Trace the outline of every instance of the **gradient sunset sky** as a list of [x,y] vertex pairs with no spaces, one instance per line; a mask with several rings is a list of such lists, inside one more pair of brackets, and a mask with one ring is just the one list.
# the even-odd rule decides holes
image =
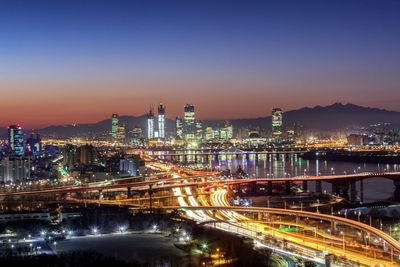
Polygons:
[[167,105],[167,116],[172,118],[181,114],[185,103],[194,103],[199,118],[243,118],[269,115],[273,105],[288,110],[305,106],[324,105],[339,101],[400,111],[400,1],[396,0],[274,1],[263,0],[237,1],[198,1],[194,0],[178,1],[39,1],[0,1],[0,126],[18,123],[27,128],[42,127],[47,125],[98,121],[116,113],[127,115],[141,115],[147,111],[149,104],[157,105],[160,100]]

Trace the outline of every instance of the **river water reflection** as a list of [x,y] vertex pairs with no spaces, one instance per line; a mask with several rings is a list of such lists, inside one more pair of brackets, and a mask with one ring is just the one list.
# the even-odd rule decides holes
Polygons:
[[[386,164],[358,163],[331,161],[313,160],[308,160],[304,159],[298,154],[234,154],[206,155],[190,151],[182,152],[176,152],[164,151],[162,152],[156,152],[160,157],[166,159],[188,164],[200,165],[210,169],[227,170],[234,172],[240,167],[251,177],[290,177],[306,175],[314,176],[319,175],[344,174],[350,174],[360,172],[395,172],[400,171],[400,164]],[[382,178],[372,178],[364,181],[364,202],[371,202],[382,201],[388,199],[392,196],[395,189],[393,181]],[[330,184],[323,182],[322,189],[328,192],[332,189]],[[315,184],[310,181],[308,189],[312,191],[315,191]],[[357,191],[360,192],[360,184],[358,181],[357,186]]]

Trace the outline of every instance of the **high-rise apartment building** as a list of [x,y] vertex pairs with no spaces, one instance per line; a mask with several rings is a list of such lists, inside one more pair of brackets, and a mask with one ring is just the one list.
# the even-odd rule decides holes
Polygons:
[[71,171],[72,170],[77,162],[77,157],[76,155],[77,151],[75,146],[71,144],[67,144],[63,149],[62,156],[63,154],[63,165],[68,167]]
[[79,152],[80,164],[83,165],[91,165],[95,163],[96,159],[96,152],[94,146],[90,145],[82,145],[84,146],[79,147]]
[[0,162],[0,182],[6,183],[7,182],[20,182],[25,181],[30,178],[30,172],[31,168],[29,156],[28,158],[22,157],[4,157]]

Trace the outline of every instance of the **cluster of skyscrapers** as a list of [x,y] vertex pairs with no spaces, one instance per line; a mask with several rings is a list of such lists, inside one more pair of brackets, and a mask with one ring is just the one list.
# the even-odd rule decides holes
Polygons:
[[117,144],[121,144],[125,142],[126,136],[126,132],[125,125],[120,123],[119,120],[119,115],[117,114],[113,114],[112,117],[111,121],[112,125],[111,130],[111,136],[112,142],[114,145]]
[[0,182],[10,182],[23,181],[30,178],[31,166],[31,158],[38,157],[40,154],[42,148],[40,135],[32,133],[29,138],[25,140],[23,130],[21,126],[17,125],[10,125],[8,129],[8,148],[4,154],[0,161]]
[[[135,145],[143,145],[142,136],[152,145],[159,143],[163,143],[171,141],[178,145],[185,145],[189,147],[194,147],[204,142],[208,143],[219,142],[231,142],[234,138],[233,125],[227,121],[223,127],[215,127],[207,126],[204,130],[202,121],[196,119],[195,106],[192,104],[185,104],[182,117],[176,117],[175,124],[175,138],[173,138],[172,129],[168,132],[171,139],[167,139],[167,134],[166,125],[167,121],[166,116],[166,107],[162,102],[158,106],[156,115],[153,106],[150,106],[149,110],[146,115],[146,126],[141,128],[137,126],[129,131],[131,139],[130,144]],[[280,144],[291,139],[287,137],[294,131],[283,132],[283,111],[279,108],[272,108],[272,133],[270,141],[276,144]],[[123,144],[126,140],[126,127],[119,122],[118,114],[112,114],[111,135],[113,144]],[[142,134],[142,128],[144,128],[144,137]]]

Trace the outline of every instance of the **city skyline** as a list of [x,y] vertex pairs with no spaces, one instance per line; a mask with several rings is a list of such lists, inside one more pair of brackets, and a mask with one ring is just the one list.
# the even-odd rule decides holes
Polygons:
[[[336,102],[325,105],[315,104],[316,105],[298,107],[293,109],[287,110],[281,108],[277,106],[273,106],[270,110],[266,110],[264,114],[261,114],[257,116],[249,117],[233,117],[229,118],[207,117],[201,117],[202,112],[198,110],[198,106],[195,103],[196,109],[196,118],[201,121],[221,121],[243,120],[241,119],[247,120],[272,117],[271,113],[276,109],[281,109],[283,113],[290,112],[300,111],[303,109],[312,109],[320,107],[325,108],[336,106],[340,106],[344,107],[349,105],[358,108],[371,109],[375,109],[388,112],[400,112],[400,111],[387,109],[379,107],[366,106],[358,105],[354,103],[347,102]],[[13,125],[21,126],[27,130],[38,130],[53,126],[83,125],[88,124],[95,124],[111,118],[115,115],[119,117],[129,116],[137,118],[143,117],[144,118],[148,118],[149,114],[149,106],[147,106],[147,110],[137,114],[121,114],[117,113],[107,114],[103,117],[92,121],[78,121],[68,122],[64,123],[60,122],[52,124],[44,124],[37,127],[30,127],[30,124],[23,124],[11,119],[9,124],[5,123],[5,121],[0,121],[0,129],[2,128],[6,129]],[[165,119],[175,121],[177,118],[182,119],[182,115],[184,114],[184,109],[186,105],[193,105],[191,104],[186,104],[181,107],[180,112],[171,114],[169,112],[169,106],[164,103],[158,103],[168,107],[168,112],[165,112]],[[150,109],[153,113],[154,123],[154,127],[157,126],[158,128],[158,117],[156,112],[154,112],[154,106],[150,104]]]
[[347,102],[400,111],[399,68],[400,56],[396,49],[400,44],[400,4],[395,1],[346,1],[346,6],[339,2],[299,1],[257,2],[245,3],[237,1],[195,2],[190,4],[180,1],[152,5],[142,2],[120,2],[116,5],[105,1],[69,2],[57,1],[22,1],[18,3],[3,3],[0,13],[2,31],[0,54],[1,113],[0,126],[18,123],[27,128],[39,128],[50,125],[93,122],[109,117],[111,113],[126,114],[144,114],[149,104],[161,101],[168,105],[168,116],[172,118],[180,114],[185,103],[194,103],[198,110],[197,115],[199,119],[213,118],[218,119],[245,118],[263,116],[276,106],[288,111],[306,106],[327,105],[336,102]]

